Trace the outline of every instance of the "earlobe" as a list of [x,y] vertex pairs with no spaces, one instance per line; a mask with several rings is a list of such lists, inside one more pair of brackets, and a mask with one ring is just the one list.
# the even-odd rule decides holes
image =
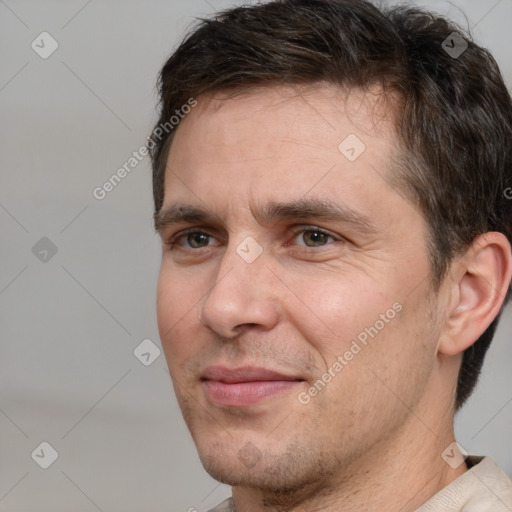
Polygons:
[[512,274],[512,256],[510,244],[503,233],[489,232],[477,237],[463,256],[452,264],[451,275],[455,277],[452,285],[454,298],[448,312],[446,328],[438,349],[440,353],[447,355],[455,355],[462,352],[476,341],[483,333],[498,314],[502,306],[509,286]]

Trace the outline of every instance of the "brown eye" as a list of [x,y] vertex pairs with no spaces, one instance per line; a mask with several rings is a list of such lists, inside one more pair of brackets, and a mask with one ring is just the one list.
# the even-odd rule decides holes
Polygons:
[[195,230],[190,230],[174,236],[173,238],[168,244],[172,250],[179,249],[189,250],[192,249],[198,249],[219,244],[213,236],[206,232]]
[[307,231],[303,233],[303,239],[308,246],[320,246],[328,243],[329,235],[320,231]]
[[298,245],[309,247],[321,247],[335,240],[333,236],[325,232],[318,229],[306,229],[297,234],[296,238]]
[[185,237],[190,247],[195,248],[199,248],[204,247],[209,245],[209,240],[211,236],[205,233],[199,232],[194,232],[189,234]]

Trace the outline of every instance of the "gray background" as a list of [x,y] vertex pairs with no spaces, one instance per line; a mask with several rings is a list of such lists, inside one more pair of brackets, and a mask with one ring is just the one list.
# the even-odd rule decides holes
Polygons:
[[[1,180],[0,193],[1,246],[0,287],[1,364],[0,455],[0,511],[185,511],[192,507],[202,511],[228,495],[229,488],[214,481],[203,471],[175,401],[163,354],[146,367],[132,353],[142,340],[150,338],[159,346],[155,312],[155,291],[160,255],[159,241],[151,229],[152,203],[149,158],[145,159],[101,202],[91,195],[94,188],[101,185],[143,144],[156,118],[154,80],[160,67],[192,19],[235,4],[231,1],[201,0],[146,1],[94,0],[52,1],[0,0],[0,41],[2,64],[0,71]],[[491,455],[512,477],[512,449],[509,441],[512,426],[511,317],[509,306],[487,359],[479,388],[455,422],[458,441],[471,453]],[[428,6],[462,20],[458,5],[465,11],[476,39],[494,53],[509,84],[512,80],[512,64],[510,60],[512,1],[461,0],[452,2],[428,2]],[[48,441],[59,453],[58,459],[45,471],[30,456],[42,441]],[[42,59],[30,46],[42,31],[48,31],[60,46],[48,59]],[[43,263],[31,252],[34,245],[45,236],[58,248],[56,254]]]

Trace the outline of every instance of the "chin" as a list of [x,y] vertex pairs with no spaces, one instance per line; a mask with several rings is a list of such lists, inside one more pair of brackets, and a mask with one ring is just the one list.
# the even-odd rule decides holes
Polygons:
[[217,459],[204,459],[203,466],[212,478],[227,485],[234,487],[241,487],[254,488],[273,493],[278,492],[286,492],[294,491],[302,486],[302,482],[299,482],[295,473],[292,481],[285,477],[285,472],[277,465],[263,465],[259,468],[248,468],[241,464],[225,460],[221,461]]
[[229,445],[217,443],[212,443],[205,447],[197,446],[199,455],[204,468],[215,480],[234,487],[244,487],[255,488],[272,493],[293,493],[327,477],[330,457],[325,454],[318,454],[297,446],[281,446],[278,453],[272,452],[268,446],[262,452],[251,442],[231,440]]

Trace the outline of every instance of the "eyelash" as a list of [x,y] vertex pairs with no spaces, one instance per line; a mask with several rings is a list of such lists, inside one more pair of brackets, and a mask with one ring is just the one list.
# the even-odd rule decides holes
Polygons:
[[[203,234],[212,238],[216,238],[205,230],[196,228],[190,228],[180,232],[173,236],[171,240],[165,243],[165,244],[169,246],[172,251],[175,247],[178,244],[179,240],[191,234]],[[293,230],[294,235],[294,239],[301,234],[308,232],[318,232],[332,238],[336,241],[344,242],[346,239],[316,226],[304,226],[299,229]],[[299,247],[306,250],[311,249],[319,249],[328,245],[334,242],[330,242],[318,247],[300,246]],[[211,246],[205,246],[197,249],[191,248],[182,248],[186,250],[193,250],[204,249]]]

